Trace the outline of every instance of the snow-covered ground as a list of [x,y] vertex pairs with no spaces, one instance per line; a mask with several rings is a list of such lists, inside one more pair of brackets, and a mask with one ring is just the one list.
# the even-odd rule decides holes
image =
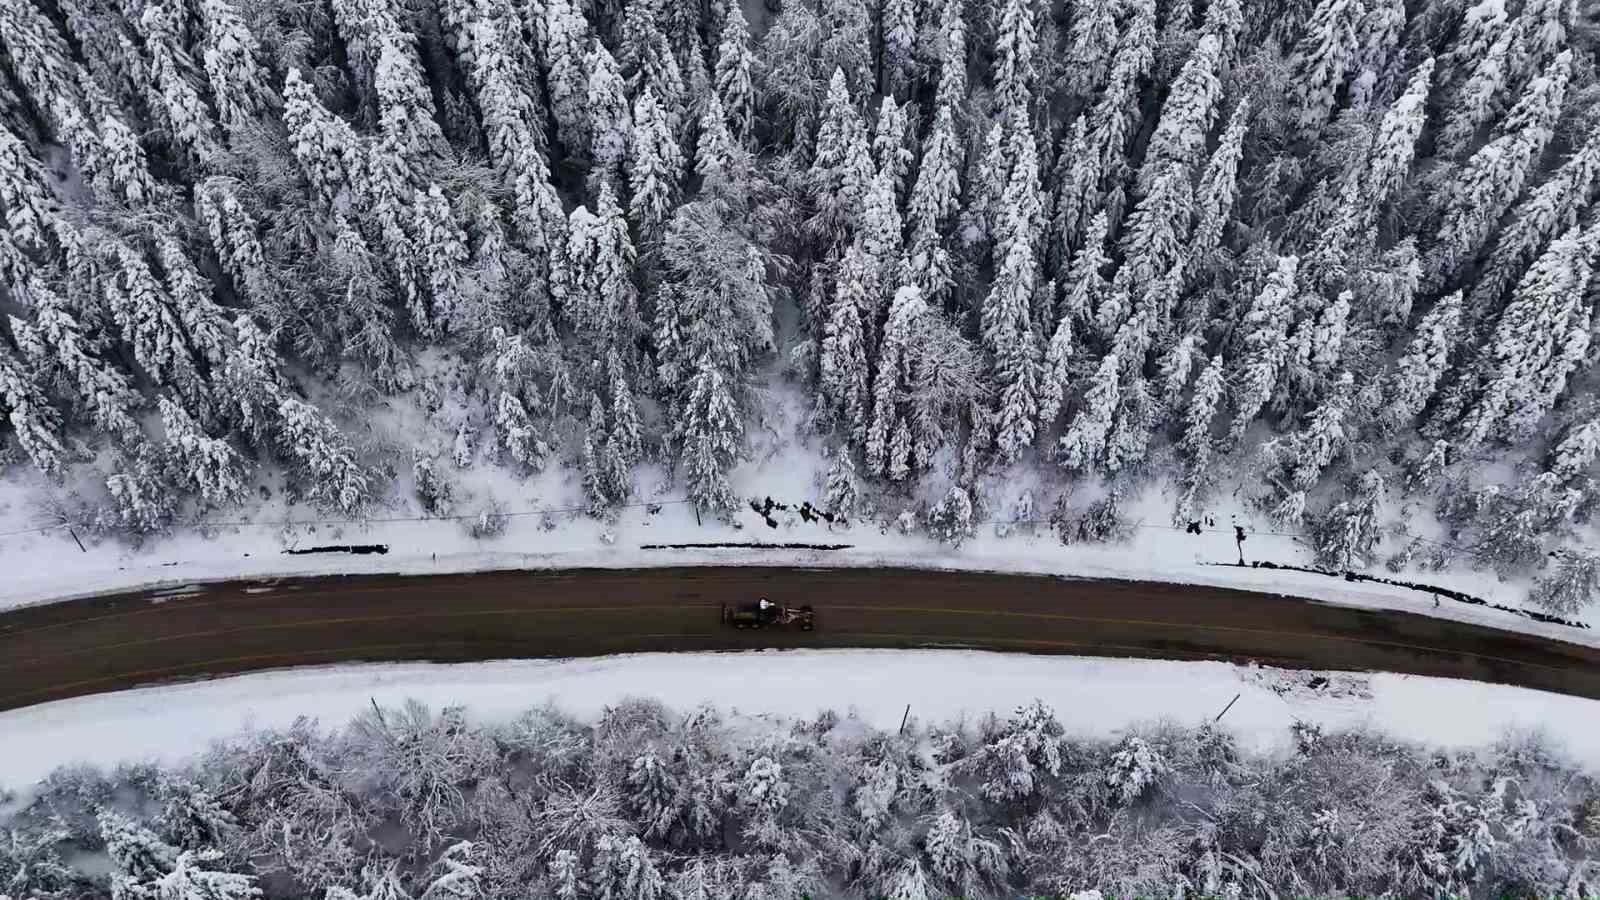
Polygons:
[[[737,513],[737,529],[707,518],[702,524],[654,468],[640,472],[639,491],[659,508],[639,504],[621,509],[615,522],[602,523],[583,514],[581,490],[570,470],[553,470],[523,481],[489,464],[452,472],[457,481],[454,512],[472,516],[492,499],[512,514],[503,535],[486,540],[473,539],[459,520],[419,519],[405,479],[397,483],[389,505],[366,524],[305,524],[314,514],[298,508],[291,515],[275,500],[236,514],[223,526],[183,529],[138,548],[78,533],[85,551],[63,527],[38,531],[47,490],[23,477],[0,482],[0,607],[136,587],[242,577],[340,573],[444,573],[492,569],[720,564],[884,565],[1142,579],[1262,590],[1351,605],[1401,609],[1545,635],[1574,642],[1600,644],[1600,631],[1543,624],[1503,612],[1446,601],[1436,609],[1430,596],[1395,586],[1350,583],[1314,574],[1207,566],[1202,563],[1237,561],[1233,525],[1243,525],[1250,534],[1242,549],[1246,559],[1308,565],[1311,555],[1296,537],[1269,533],[1270,525],[1234,497],[1218,497],[1205,532],[1192,535],[1170,526],[1170,500],[1156,487],[1126,501],[1127,516],[1138,524],[1128,544],[1062,546],[1045,525],[1000,536],[993,525],[980,525],[976,536],[956,550],[920,532],[910,534],[866,520],[844,529],[804,521],[793,511],[775,511],[776,530],[746,505]],[[827,463],[816,447],[778,436],[793,432],[793,422],[782,422],[753,437],[753,456],[736,474],[735,485],[743,496],[767,497],[796,508],[804,499],[819,503]],[[1441,573],[1403,573],[1401,577],[1462,590],[1508,606],[1521,606],[1527,580],[1505,582],[1465,569]],[[1047,518],[1049,504],[1062,485],[1042,484],[1031,474],[992,480],[986,499],[992,520],[1007,520],[1021,491],[1033,490],[1037,519]],[[642,550],[641,544],[725,541],[850,544],[847,550]],[[386,555],[284,555],[285,548],[380,542],[390,547]],[[925,498],[911,497],[880,505],[880,518],[888,520]],[[1093,491],[1080,486],[1072,500],[1077,507],[1093,499]],[[1590,609],[1590,623],[1600,623],[1600,611]]]
[[1414,676],[1336,674],[1325,676],[1214,663],[1041,657],[966,651],[771,651],[733,654],[642,654],[567,661],[523,661],[448,665],[412,664],[352,665],[264,673],[65,700],[0,714],[0,784],[23,788],[61,764],[181,759],[245,728],[287,725],[303,714],[337,726],[371,702],[393,704],[412,696],[434,707],[461,703],[479,721],[502,720],[547,701],[586,719],[626,696],[649,695],[681,710],[709,701],[735,714],[792,719],[830,708],[881,728],[897,728],[906,709],[922,721],[939,722],[1009,710],[1038,697],[1053,707],[1064,724],[1079,735],[1107,736],[1134,724],[1165,718],[1192,725],[1215,716],[1238,694],[1222,721],[1245,742],[1265,751],[1288,741],[1290,724],[1297,719],[1333,728],[1371,726],[1400,738],[1447,746],[1487,745],[1509,730],[1543,729],[1578,759],[1600,760],[1600,702],[1507,687]]

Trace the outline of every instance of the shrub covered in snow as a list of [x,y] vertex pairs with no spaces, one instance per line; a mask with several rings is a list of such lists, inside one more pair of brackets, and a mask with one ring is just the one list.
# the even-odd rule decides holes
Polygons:
[[544,706],[503,723],[474,723],[458,708],[370,706],[344,728],[325,733],[305,719],[287,728],[240,735],[175,768],[141,763],[105,773],[85,768],[59,770],[0,817],[0,879],[16,897],[108,896],[147,900],[275,900],[279,898],[465,900],[752,897],[1279,896],[1589,896],[1596,876],[1600,791],[1595,778],[1536,737],[1514,736],[1468,752],[1417,747],[1381,735],[1297,725],[1284,749],[1264,754],[1238,745],[1221,726],[1142,726],[1115,740],[1075,738],[1050,709],[1033,702],[1003,718],[884,733],[829,712],[787,727],[760,717],[729,717],[708,706],[681,714],[649,700],[631,698],[606,709],[589,725]]

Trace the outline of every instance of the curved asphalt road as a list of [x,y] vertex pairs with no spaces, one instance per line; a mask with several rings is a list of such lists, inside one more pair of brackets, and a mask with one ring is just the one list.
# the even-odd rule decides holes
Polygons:
[[[386,660],[460,661],[522,657],[564,657],[640,651],[821,647],[960,647],[1045,653],[1245,661],[1304,668],[1389,671],[1497,682],[1600,699],[1600,649],[1420,615],[1350,608],[1265,594],[1186,585],[884,569],[695,567],[431,576],[356,576],[217,583],[183,594],[147,591],[42,605],[0,614],[0,709],[176,679],[308,664]],[[719,606],[764,595],[783,603],[815,605],[816,631],[736,631],[721,625]]]

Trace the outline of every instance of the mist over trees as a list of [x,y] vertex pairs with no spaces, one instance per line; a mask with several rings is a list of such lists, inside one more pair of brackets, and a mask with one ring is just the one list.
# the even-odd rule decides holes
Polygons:
[[709,705],[684,713],[636,698],[605,709],[594,723],[582,723],[550,707],[532,709],[510,723],[474,725],[461,708],[373,707],[331,732],[310,721],[229,738],[183,766],[125,765],[111,772],[63,767],[30,791],[0,822],[0,889],[13,898],[111,897],[138,900],[547,898],[633,900],[800,900],[804,898],[934,898],[1201,896],[1593,897],[1600,891],[1600,782],[1536,736],[1512,735],[1479,750],[1424,749],[1369,732],[1329,732],[1298,722],[1282,748],[1267,755],[1241,746],[1225,726],[1160,723],[1134,727],[1111,739],[1078,739],[1040,702],[972,723],[910,724],[897,734],[828,712],[790,724],[726,717]]
[[[362,410],[436,395],[442,359],[465,367],[447,454],[462,466],[491,461],[522,474],[571,467],[597,515],[638,495],[633,468],[655,462],[704,513],[736,505],[729,477],[780,376],[808,398],[804,425],[873,492],[961,491],[985,519],[984,485],[1014,466],[1165,490],[1181,526],[1236,482],[1276,525],[1312,536],[1322,559],[1348,566],[1442,564],[1462,552],[1478,567],[1545,578],[1533,595],[1557,610],[1585,603],[1593,560],[1548,557],[1596,508],[1595,299],[1600,138],[1593,13],[1565,0],[1042,2],[1038,0],[790,0],[757,9],[717,2],[163,0],[2,0],[0,33],[0,460],[89,491],[87,516],[109,531],[138,537],[247,500],[262,469],[285,472],[296,498],[346,518],[367,515],[423,449],[374,447],[359,428]],[[1406,509],[1432,511],[1447,529],[1443,544],[1396,532],[1402,553],[1380,560],[1378,532]]]

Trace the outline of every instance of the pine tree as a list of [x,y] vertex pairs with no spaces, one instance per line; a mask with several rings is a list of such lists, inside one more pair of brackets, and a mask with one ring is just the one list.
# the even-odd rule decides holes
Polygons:
[[1428,57],[1414,72],[1404,92],[1386,111],[1378,127],[1367,168],[1364,200],[1373,209],[1380,209],[1395,196],[1408,177],[1418,138],[1426,122],[1426,109],[1434,66],[1434,58]]
[[588,24],[580,13],[566,0],[546,0],[544,8],[545,43],[541,48],[541,59],[545,67],[551,109],[557,128],[557,137],[570,154],[581,155],[590,147],[588,111],[586,105],[588,92],[585,71],[586,49],[589,45]]
[[1464,154],[1481,127],[1500,111],[1499,100],[1507,85],[1508,52],[1525,23],[1519,19],[1513,26],[1505,28],[1482,56],[1476,59],[1470,76],[1455,91],[1435,140],[1437,154],[1449,158],[1458,158]]
[[1063,314],[1058,320],[1055,331],[1046,350],[1039,388],[1039,431],[1045,431],[1054,425],[1071,382],[1074,349],[1073,336],[1073,316]]
[[283,121],[288,129],[293,152],[313,190],[326,209],[340,206],[341,198],[348,200],[365,177],[360,143],[351,127],[327,111],[317,99],[312,88],[294,68],[285,76]]
[[1010,117],[1017,109],[1029,114],[1033,95],[1038,79],[1036,60],[1039,39],[1034,5],[1030,0],[1000,0],[995,24],[994,65],[994,84],[1001,117]]
[[214,115],[187,76],[196,68],[180,41],[182,7],[172,8],[157,3],[146,6],[137,20],[149,59],[147,74],[153,107],[163,119],[174,144],[192,165],[209,165],[221,151]]
[[1318,0],[1303,36],[1295,47],[1290,59],[1293,70],[1292,81],[1298,101],[1297,123],[1303,134],[1314,135],[1322,129],[1333,107],[1357,48],[1357,22],[1363,6],[1358,0]]
[[736,461],[743,426],[726,378],[707,358],[702,358],[689,386],[689,399],[677,435],[682,448],[680,460],[687,481],[686,488],[690,500],[700,508],[721,512],[730,511],[738,504],[727,478]]
[[281,449],[299,468],[305,479],[303,487],[306,497],[314,503],[350,515],[358,514],[372,488],[370,475],[360,463],[353,448],[336,426],[314,407],[293,397],[282,396],[277,406],[278,438]]
[[729,4],[717,50],[714,77],[717,95],[727,116],[730,131],[741,144],[749,142],[754,134],[755,108],[755,93],[752,85],[751,74],[754,58],[750,48],[751,39],[742,6],[736,3]]
[[41,253],[47,249],[46,234],[55,215],[56,203],[51,196],[43,167],[21,140],[16,137],[4,123],[0,123],[0,218],[11,241],[24,250]]
[[892,96],[886,95],[881,102],[872,142],[872,154],[878,171],[890,173],[893,195],[897,203],[904,192],[914,155],[906,144],[909,122],[905,110],[895,103]]
[[67,453],[60,440],[60,415],[50,405],[37,383],[19,361],[13,358],[4,346],[0,344],[0,403],[17,441],[37,470],[50,477],[61,474]]
[[235,344],[222,373],[222,383],[226,389],[221,395],[229,400],[240,427],[254,443],[261,443],[265,438],[283,392],[280,380],[282,364],[271,337],[260,329],[249,315],[241,314],[234,321]]
[[413,199],[412,208],[419,255],[428,279],[434,321],[448,324],[458,315],[462,302],[462,282],[469,257],[465,234],[454,219],[449,202],[436,184],[430,183],[426,191],[416,189]]
[[1119,360],[1115,354],[1108,354],[1101,361],[1084,394],[1082,408],[1060,439],[1057,446],[1058,462],[1064,467],[1085,471],[1096,469],[1102,460],[1120,396],[1119,383]]
[[172,462],[171,470],[207,503],[220,506],[241,503],[245,496],[244,469],[240,456],[225,440],[207,436],[198,423],[176,403],[166,397],[159,397],[158,403],[163,429],[166,435],[166,451]]
[[961,239],[968,247],[984,245],[993,238],[992,231],[1007,183],[1006,132],[1002,122],[996,120],[985,134],[982,151],[974,160],[967,181],[967,198],[961,214]]
[[1474,256],[1496,223],[1522,189],[1531,165],[1547,144],[1563,101],[1571,60],[1571,53],[1563,52],[1540,77],[1535,79],[1502,124],[1503,134],[1472,155],[1444,196],[1442,219],[1430,268],[1437,282],[1453,274],[1459,265]]
[[664,113],[651,90],[646,88],[635,103],[633,112],[634,124],[633,140],[629,162],[629,178],[632,195],[629,213],[642,238],[649,243],[658,235],[677,200],[679,183],[683,170],[682,152]]
[[1241,343],[1242,354],[1235,392],[1235,418],[1230,431],[1230,440],[1236,442],[1272,395],[1289,352],[1288,333],[1299,261],[1294,255],[1280,258],[1244,319],[1244,336]]
[[633,342],[643,330],[633,276],[636,255],[623,214],[613,198],[609,185],[601,183],[595,214],[581,206],[574,210],[568,226],[568,242],[554,294],[564,302],[564,315],[578,333],[593,340],[597,359],[614,352],[630,363],[634,359]]
[[1600,454],[1600,419],[1590,419],[1572,426],[1552,451],[1549,471],[1563,482],[1570,481],[1581,476]]
[[818,129],[811,171],[812,191],[818,211],[810,225],[813,234],[826,243],[840,244],[844,242],[849,229],[861,220],[875,172],[865,128],[851,98],[843,70],[835,68],[823,107],[821,124]]
[[163,842],[154,832],[111,808],[101,808],[96,816],[99,833],[116,875],[130,878],[138,882],[155,880],[169,873],[175,865],[179,854],[177,849]]
[[225,312],[212,299],[211,286],[195,267],[185,247],[171,234],[158,236],[158,250],[166,292],[191,346],[215,371],[225,365],[229,341]]
[[1081,97],[1089,97],[1108,74],[1118,36],[1114,8],[1108,4],[1087,1],[1073,4],[1074,13],[1069,45],[1066,56],[1072,92]]
[[837,417],[856,441],[863,439],[866,430],[869,374],[866,353],[866,344],[861,316],[863,309],[875,309],[876,305],[868,293],[866,263],[858,246],[852,244],[839,268],[824,334],[820,364],[819,396],[830,418]]
[[65,131],[60,111],[78,106],[79,94],[72,51],[53,22],[32,3],[25,0],[11,0],[0,6],[0,33],[5,35],[5,50],[11,63],[11,73],[32,98],[39,109],[54,120],[53,125],[58,134]]
[[1096,322],[1102,335],[1109,336],[1115,329],[1117,323],[1099,322],[1098,313],[1110,290],[1110,281],[1102,274],[1109,261],[1104,247],[1109,225],[1107,215],[1102,211],[1092,219],[1085,233],[1083,242],[1068,271],[1065,283],[1070,286],[1062,304],[1059,317],[1081,323]]
[[827,475],[823,508],[825,513],[833,517],[842,524],[847,524],[850,517],[854,512],[858,495],[854,463],[848,450],[841,448],[835,454]]
[[1151,183],[1171,164],[1179,164],[1186,173],[1191,173],[1205,149],[1207,136],[1215,119],[1222,88],[1218,73],[1221,65],[1221,42],[1217,36],[1208,34],[1201,37],[1170,87],[1145,155],[1140,180],[1142,189],[1149,192]]
[[30,323],[11,316],[10,321],[17,347],[36,372],[60,372],[72,387],[88,412],[96,429],[122,442],[129,442],[141,432],[131,413],[136,395],[125,375],[91,353],[92,345],[83,326],[61,299],[40,284],[29,284],[27,293],[33,304],[34,316]]
[[1419,322],[1404,353],[1396,362],[1386,381],[1384,393],[1386,402],[1378,417],[1385,428],[1397,431],[1410,424],[1433,396],[1443,376],[1456,340],[1462,312],[1461,292],[1457,291],[1441,299]]
[[1315,486],[1322,472],[1350,439],[1345,425],[1353,393],[1353,378],[1348,371],[1335,380],[1334,387],[1328,398],[1309,415],[1306,428],[1295,435],[1293,441],[1295,457],[1290,483],[1295,490],[1308,491]]
[[1186,264],[1184,240],[1189,231],[1193,205],[1193,193],[1189,175],[1183,163],[1169,162],[1152,180],[1147,191],[1128,218],[1122,240],[1124,261],[1115,278],[1116,283],[1128,290],[1139,290],[1146,293],[1164,276],[1175,270],[1181,272]]
[[267,82],[267,75],[260,61],[261,49],[237,7],[228,0],[200,0],[200,17],[204,25],[204,36],[201,43],[201,58],[220,121],[236,142],[257,116],[264,112],[275,100]]
[[1564,390],[1567,378],[1588,351],[1590,314],[1583,302],[1596,240],[1600,240],[1600,225],[1585,234],[1572,229],[1549,248],[1520,281],[1485,347],[1481,397],[1460,423],[1460,447],[1469,452],[1491,436],[1503,436],[1515,442],[1526,438]]
[[612,427],[606,442],[606,467],[612,495],[620,501],[632,493],[632,470],[639,461],[642,452],[643,432],[631,389],[619,359],[614,353],[610,361],[612,401]]
[[[867,471],[874,476],[888,473],[896,459],[901,460],[900,469],[904,478],[904,459],[909,450],[909,433],[900,404],[909,392],[916,338],[927,310],[920,291],[913,287],[901,287],[896,293],[880,340],[872,387],[872,415],[867,429],[866,448]],[[894,446],[897,442],[903,445],[899,451]]]
[[940,74],[936,88],[935,110],[949,110],[958,121],[962,119],[960,112],[967,100],[968,91],[967,74],[967,27],[965,19],[966,0],[942,0],[937,33]]
[[194,191],[194,204],[197,218],[205,225],[212,249],[226,274],[232,279],[236,293],[256,304],[265,305],[274,293],[276,281],[269,269],[263,248],[258,237],[258,224],[245,208],[238,195],[236,184],[225,178],[212,178],[196,185]]
[[581,480],[585,493],[589,499],[589,515],[599,517],[616,499],[611,492],[611,480],[606,466],[605,443],[608,433],[602,402],[597,394],[591,394],[590,411],[581,454]]
[[885,98],[890,99],[896,95],[904,96],[915,77],[918,24],[918,3],[914,0],[885,0],[882,10],[882,62]]
[[725,113],[718,98],[713,94],[707,97],[701,114],[698,141],[696,147],[695,172],[702,179],[713,177],[714,172],[717,177],[728,178],[732,174],[741,155],[727,126]]
[[1564,161],[1554,173],[1513,210],[1510,223],[1499,233],[1488,261],[1480,271],[1471,292],[1469,307],[1471,320],[1479,321],[1499,303],[1506,289],[1551,238],[1577,224],[1580,211],[1591,201],[1600,185],[1600,128],[1592,128],[1582,146]]
[[921,162],[908,203],[907,220],[914,235],[928,235],[930,240],[937,240],[952,221],[960,202],[959,170],[962,154],[951,110],[941,108],[938,112],[933,127],[924,145]]
[[1379,518],[1385,486],[1381,476],[1376,470],[1368,470],[1360,476],[1353,497],[1336,505],[1316,528],[1315,541],[1319,561],[1347,570],[1367,568],[1374,560],[1374,553],[1381,536]]
[[631,114],[625,92],[625,85],[615,60],[599,40],[594,39],[586,60],[587,78],[587,114],[590,125],[590,155],[593,161],[592,179],[604,179],[615,191],[621,185],[632,128]]

